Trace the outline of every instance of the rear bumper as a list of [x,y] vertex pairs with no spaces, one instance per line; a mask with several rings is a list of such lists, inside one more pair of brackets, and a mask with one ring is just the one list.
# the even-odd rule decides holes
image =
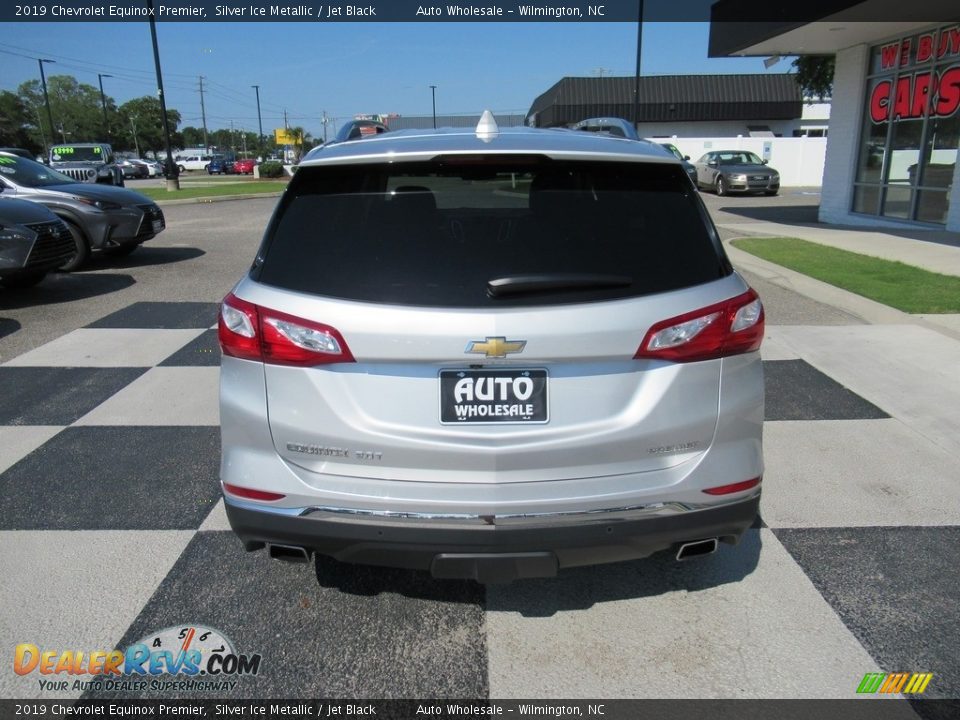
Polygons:
[[425,570],[440,578],[470,578],[483,582],[504,582],[523,577],[552,577],[561,568],[637,559],[688,541],[715,538],[734,545],[758,515],[759,493],[747,499],[718,506],[636,519],[606,518],[601,514],[585,515],[583,523],[565,520],[496,525],[496,519],[471,525],[445,520],[424,520],[416,518],[378,519],[367,517],[333,517],[325,513],[302,514],[272,512],[255,504],[226,497],[226,510],[230,525],[249,550],[260,549],[266,544],[303,547],[345,562]]

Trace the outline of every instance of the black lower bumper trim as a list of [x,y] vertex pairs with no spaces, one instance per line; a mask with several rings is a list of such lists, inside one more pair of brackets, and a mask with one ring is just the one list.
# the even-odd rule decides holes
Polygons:
[[345,562],[427,570],[438,578],[472,578],[485,582],[509,581],[515,578],[552,576],[561,568],[642,558],[685,542],[715,537],[733,545],[756,518],[760,496],[745,501],[698,511],[606,523],[511,526],[480,525],[476,527],[451,526],[436,522],[372,522],[368,520],[285,516],[238,507],[226,502],[226,513],[234,531],[248,548],[260,547],[260,543],[301,546]]

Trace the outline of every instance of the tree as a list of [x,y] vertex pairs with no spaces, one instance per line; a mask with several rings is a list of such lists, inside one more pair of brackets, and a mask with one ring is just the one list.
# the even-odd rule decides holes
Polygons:
[[203,144],[203,129],[192,126],[185,126],[181,131],[183,139],[183,147],[201,147]]
[[802,91],[804,98],[812,98],[820,100],[831,98],[834,74],[835,56],[800,56],[793,61],[792,65],[796,70],[796,80]]
[[[96,87],[78,82],[72,75],[54,75],[47,79],[48,94],[54,126],[53,131],[49,128],[44,104],[43,90],[39,80],[33,80],[22,83],[18,88],[18,96],[23,104],[38,111],[43,134],[50,143],[70,143],[107,141],[106,130],[103,126],[103,116],[100,93]],[[111,98],[107,104],[108,114],[117,110]]]
[[[156,155],[164,153],[166,146],[159,99],[150,95],[130,100],[119,107],[117,113],[124,126],[118,133],[118,147],[126,149],[137,149],[141,155],[149,151]],[[167,117],[172,136],[179,124],[181,117],[178,110],[167,108]]]
[[0,91],[0,146],[9,146],[25,148],[37,154],[42,154],[44,149],[42,142],[34,138],[37,128],[36,119],[31,117],[32,113],[30,108],[14,93],[7,91]]

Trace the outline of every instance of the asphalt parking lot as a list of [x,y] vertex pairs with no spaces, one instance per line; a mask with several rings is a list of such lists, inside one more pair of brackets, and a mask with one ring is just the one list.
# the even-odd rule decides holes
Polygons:
[[[242,652],[262,654],[262,669],[216,695],[232,697],[465,697],[850,698],[868,672],[933,672],[927,697],[960,698],[958,571],[954,548],[960,539],[960,439],[913,402],[931,378],[912,377],[905,349],[953,358],[957,343],[926,329],[870,325],[855,315],[747,273],[766,305],[768,336],[762,351],[767,379],[766,463],[761,518],[739,546],[684,564],[662,555],[634,562],[565,571],[558,578],[484,587],[468,582],[437,581],[422,573],[347,566],[321,559],[307,566],[270,562],[263,553],[245,554],[227,527],[218,488],[216,304],[250,264],[275,198],[166,206],[167,230],[125,259],[98,258],[82,273],[51,275],[32,290],[0,292],[0,574],[0,649],[27,642],[49,649],[105,650],[126,646],[172,626],[217,628]],[[783,217],[815,219],[816,193],[789,189],[779,198],[705,198],[718,224]],[[7,665],[0,673],[0,696],[70,699],[84,690],[45,691],[35,676],[18,676]]]

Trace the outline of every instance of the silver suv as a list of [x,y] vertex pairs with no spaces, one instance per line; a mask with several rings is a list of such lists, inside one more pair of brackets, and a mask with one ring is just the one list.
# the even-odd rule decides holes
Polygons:
[[671,547],[680,559],[713,552],[719,542],[736,543],[758,514],[762,465],[763,376],[759,352],[765,318],[758,296],[731,267],[709,216],[678,161],[651,144],[565,130],[499,129],[487,113],[476,130],[403,131],[329,145],[300,166],[272,217],[251,270],[223,300],[219,321],[221,368],[222,485],[229,521],[249,551],[266,547],[274,558],[306,561],[313,550],[348,562],[426,569],[436,577],[496,582],[555,575],[559,568],[637,558]]

